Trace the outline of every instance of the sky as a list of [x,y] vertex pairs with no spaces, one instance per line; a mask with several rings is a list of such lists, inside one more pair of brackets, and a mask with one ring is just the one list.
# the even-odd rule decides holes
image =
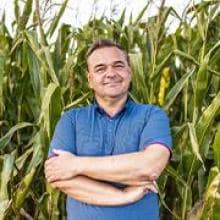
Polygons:
[[[132,14],[135,19],[147,2],[147,0],[136,0],[138,1],[130,0],[108,0],[110,1],[104,0],[69,0],[68,8],[66,10],[62,18],[62,22],[70,24],[75,27],[79,27],[86,23],[92,15],[96,14],[98,16],[105,14],[106,17],[111,18],[117,18],[121,13],[125,7],[127,8],[126,12],[127,18]],[[10,31],[11,24],[14,19],[13,6],[13,0],[0,0],[0,15],[1,17],[4,10],[6,13],[6,23]],[[181,16],[185,7],[190,3],[199,2],[195,0],[166,0],[166,5],[174,7],[178,14]],[[157,9],[160,4],[161,0],[154,0],[154,4],[145,12],[143,19],[147,20],[147,17],[151,16],[157,13]],[[51,3],[61,4],[65,0],[50,0]],[[174,29],[178,25],[177,21],[171,19],[172,25]],[[56,11],[56,7],[52,7],[49,14],[53,15]],[[46,0],[38,0],[42,3]]]

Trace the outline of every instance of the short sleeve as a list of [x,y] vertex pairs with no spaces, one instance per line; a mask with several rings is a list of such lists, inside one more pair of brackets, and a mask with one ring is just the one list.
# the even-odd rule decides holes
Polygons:
[[53,137],[51,141],[48,156],[54,155],[53,154],[52,150],[55,149],[60,149],[73,153],[75,153],[75,127],[73,117],[71,117],[71,115],[67,112],[62,115],[57,124],[54,132]]
[[150,114],[148,114],[148,118],[146,118],[146,125],[145,125],[141,134],[140,141],[139,149],[142,150],[152,144],[161,144],[166,147],[171,151],[172,145],[172,141],[170,129],[169,120],[166,114],[161,108],[154,106],[153,105],[150,111]]

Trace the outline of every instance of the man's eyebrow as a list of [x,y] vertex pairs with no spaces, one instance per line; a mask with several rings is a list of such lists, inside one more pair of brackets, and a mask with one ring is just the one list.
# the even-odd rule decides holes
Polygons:
[[125,65],[125,62],[121,60],[116,60],[118,61],[114,61],[113,64],[114,65],[118,64],[122,64]]
[[96,65],[95,64],[94,69],[105,66],[105,64],[103,63],[101,63]]
[[[125,65],[125,62],[121,60],[115,60],[117,61],[113,61],[111,65],[114,65],[121,64]],[[96,69],[100,67],[103,67],[107,65],[104,63],[100,63],[96,65],[92,68]]]

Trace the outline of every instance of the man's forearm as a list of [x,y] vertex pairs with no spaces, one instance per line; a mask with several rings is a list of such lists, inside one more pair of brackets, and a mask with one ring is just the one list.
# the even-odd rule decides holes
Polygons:
[[158,144],[153,144],[155,145],[150,146],[142,152],[138,152],[118,155],[101,157],[83,157],[78,159],[81,160],[80,167],[81,170],[80,173],[87,176],[97,179],[115,182],[119,182],[124,184],[133,185],[143,185],[147,181],[156,179],[161,173],[165,167],[169,158],[170,154],[168,150],[165,147]]
[[82,176],[77,176],[69,180],[59,181],[51,183],[52,186],[57,188],[69,196],[79,201],[93,205],[106,206],[115,206],[128,204],[136,201],[140,199],[145,195],[147,191],[153,189],[155,186],[151,183],[149,183],[143,187],[129,188],[125,189],[125,190],[114,187],[108,184],[104,183]]
[[84,157],[76,156],[68,152],[60,150],[53,150],[55,156],[49,159],[45,162],[45,173],[47,178],[49,182],[59,181],[62,180],[66,180],[79,175],[91,177],[91,178],[101,180],[113,182],[117,182],[122,183],[128,185],[144,185],[148,181],[156,180],[161,173],[165,167],[169,158],[170,154],[169,150],[165,147],[159,144],[154,144],[149,146],[144,150],[140,152],[128,153],[119,155],[96,157]]

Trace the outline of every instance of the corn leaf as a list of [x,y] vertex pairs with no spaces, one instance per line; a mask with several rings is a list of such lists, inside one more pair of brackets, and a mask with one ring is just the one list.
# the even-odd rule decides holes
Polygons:
[[213,100],[211,104],[204,110],[200,118],[196,127],[197,136],[199,144],[200,145],[201,145],[204,139],[206,133],[208,129],[211,125],[216,115],[218,114],[220,106],[220,91]]
[[61,18],[67,6],[69,0],[65,0],[62,5],[57,15],[53,21],[52,22],[47,33],[47,36],[48,34],[51,38],[54,33]]
[[27,122],[23,122],[19,123],[11,128],[0,140],[0,149],[1,149],[5,148],[10,141],[15,132],[23,128],[31,126],[34,126],[34,124]]
[[202,163],[203,167],[204,171],[205,170],[205,166],[199,151],[199,147],[198,140],[196,134],[196,130],[193,124],[192,123],[188,123],[189,130],[190,140],[191,141],[192,149],[198,160]]
[[217,128],[217,130],[215,136],[213,145],[214,157],[215,162],[219,170],[220,170],[220,123]]
[[192,75],[194,74],[195,70],[195,69],[194,67],[192,71],[191,69],[191,71],[184,74],[168,93],[165,99],[165,103],[164,108],[166,110],[168,110],[175,100],[178,94],[183,90],[184,86]]

